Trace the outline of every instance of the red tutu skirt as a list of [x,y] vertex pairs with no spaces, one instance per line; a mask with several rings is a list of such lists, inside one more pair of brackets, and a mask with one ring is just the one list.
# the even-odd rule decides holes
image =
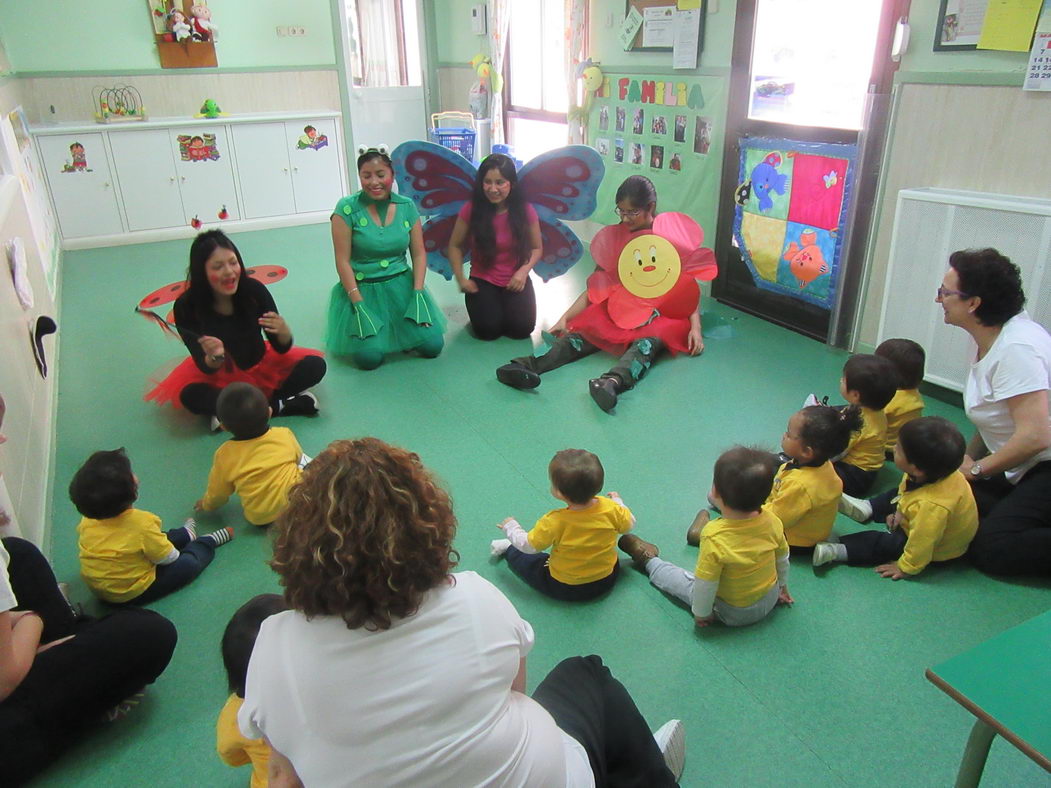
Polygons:
[[633,342],[641,338],[654,337],[659,338],[673,355],[682,352],[689,352],[688,338],[690,327],[689,318],[674,318],[659,316],[647,325],[632,329],[623,329],[616,325],[609,316],[605,302],[590,304],[583,312],[568,323],[568,330],[582,334],[588,341],[614,356],[621,356]]
[[263,358],[254,366],[248,369],[240,369],[229,358],[224,366],[212,374],[205,374],[197,366],[191,356],[187,357],[145,395],[143,399],[161,404],[171,402],[177,409],[182,407],[179,395],[183,388],[192,383],[203,383],[220,389],[234,382],[246,382],[258,386],[269,399],[284,382],[298,362],[307,356],[323,356],[322,352],[310,348],[292,347],[285,353],[279,353],[267,342]]

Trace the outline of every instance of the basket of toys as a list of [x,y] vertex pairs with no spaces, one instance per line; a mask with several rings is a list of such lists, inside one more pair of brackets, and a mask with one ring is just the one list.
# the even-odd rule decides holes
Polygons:
[[476,132],[474,128],[474,118],[470,113],[458,112],[433,113],[431,117],[430,141],[440,145],[458,153],[469,161],[474,161],[476,138]]

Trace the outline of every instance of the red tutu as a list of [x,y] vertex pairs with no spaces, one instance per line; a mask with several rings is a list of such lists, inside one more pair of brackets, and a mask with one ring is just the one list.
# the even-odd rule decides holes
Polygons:
[[690,318],[673,318],[661,315],[645,326],[631,329],[620,328],[611,320],[606,307],[607,301],[590,304],[583,312],[568,323],[568,330],[582,334],[586,340],[615,356],[621,356],[635,340],[648,337],[656,337],[663,341],[668,351],[674,355],[680,352],[689,352],[688,336],[690,329]]
[[224,366],[212,374],[205,374],[197,366],[191,356],[187,357],[145,395],[143,399],[161,404],[170,402],[177,408],[183,407],[178,396],[185,386],[195,383],[203,383],[219,388],[223,388],[233,382],[246,382],[258,386],[269,399],[287,378],[297,363],[307,356],[323,356],[322,352],[310,348],[292,347],[285,353],[279,353],[267,342],[263,358],[254,366],[248,369],[240,369],[229,358]]

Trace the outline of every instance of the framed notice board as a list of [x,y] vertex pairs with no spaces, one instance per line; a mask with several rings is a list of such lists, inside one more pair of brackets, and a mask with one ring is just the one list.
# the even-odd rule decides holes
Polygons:
[[643,18],[643,22],[636,34],[631,46],[631,51],[672,51],[677,4],[676,0],[626,0],[625,13],[629,14],[634,7]]

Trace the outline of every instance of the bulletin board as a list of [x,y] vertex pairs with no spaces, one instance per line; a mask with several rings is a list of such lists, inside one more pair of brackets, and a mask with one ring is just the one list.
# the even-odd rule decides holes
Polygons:
[[[625,9],[626,16],[634,8],[644,17],[646,8],[670,7],[675,10],[677,6],[676,0],[626,0]],[[642,46],[644,26],[640,26],[631,44],[630,51],[672,52],[673,46],[654,46],[646,47]],[[702,30],[698,41],[703,41],[703,35],[704,13],[701,17]]]

